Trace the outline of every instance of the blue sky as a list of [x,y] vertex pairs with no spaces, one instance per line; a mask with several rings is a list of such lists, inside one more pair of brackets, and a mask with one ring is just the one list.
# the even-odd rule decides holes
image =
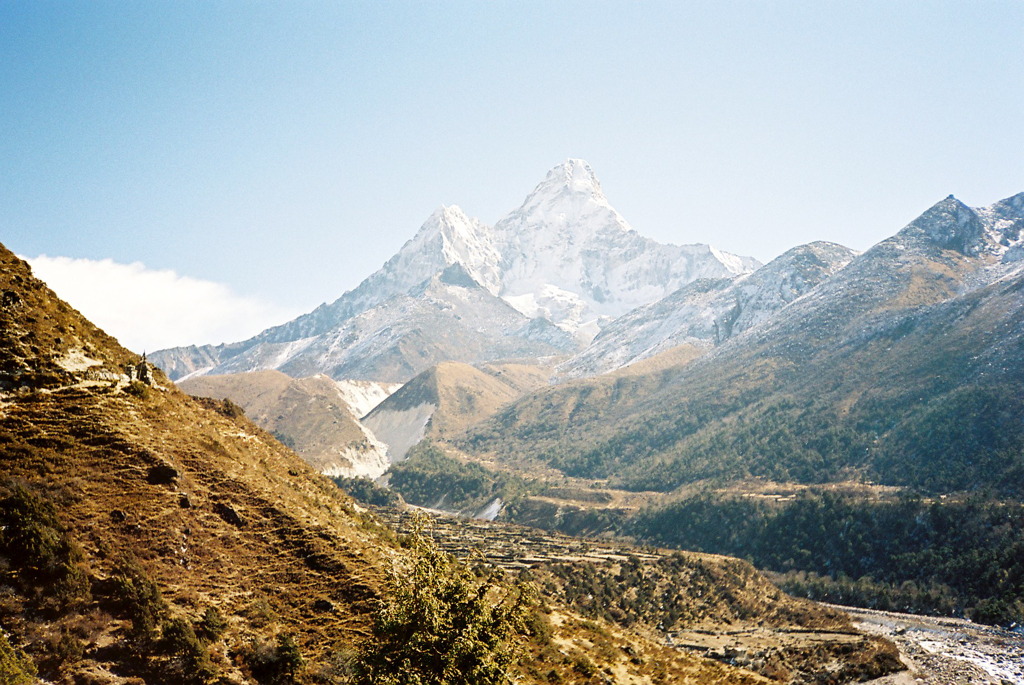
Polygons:
[[209,305],[252,313],[228,329],[191,328],[169,316],[129,344],[137,348],[238,339],[337,297],[384,263],[439,204],[456,204],[489,224],[516,207],[549,169],[570,156],[589,160],[611,202],[640,233],[667,243],[703,242],[766,260],[797,244],[823,238],[865,250],[950,193],[973,205],[985,205],[1024,190],[1024,1],[705,2],[102,2],[1,1],[0,6],[0,241],[20,255],[71,258],[38,263],[59,293],[104,326],[102,307],[125,310],[92,281],[116,278],[172,310],[171,300],[196,297],[183,284],[216,283],[222,296],[201,298]]

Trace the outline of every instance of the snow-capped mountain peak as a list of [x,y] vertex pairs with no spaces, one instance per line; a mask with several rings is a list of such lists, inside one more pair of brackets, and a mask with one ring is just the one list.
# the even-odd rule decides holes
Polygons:
[[[223,371],[230,359],[264,343],[275,346],[273,359],[263,353],[246,357],[261,366],[338,373],[339,365],[331,361],[357,338],[337,337],[339,331],[349,331],[356,323],[372,320],[380,331],[398,331],[422,298],[502,298],[501,307],[491,301],[486,306],[506,318],[534,320],[526,330],[531,341],[538,330],[553,349],[571,348],[568,332],[579,346],[590,342],[605,322],[637,306],[655,301],[697,278],[722,278],[752,271],[760,263],[716,250],[707,245],[669,245],[643,237],[610,205],[592,168],[584,160],[570,159],[551,170],[518,207],[492,227],[468,216],[456,205],[442,206],[433,212],[409,241],[377,271],[332,303],[245,341],[217,348],[185,349],[160,355],[164,367],[194,370],[199,365]],[[432,302],[430,312],[454,311],[461,304]],[[446,337],[446,330],[417,333],[419,345],[433,336]],[[433,291],[430,286],[439,276],[443,284],[464,287]],[[323,344],[332,348],[331,355],[322,355]],[[504,323],[496,328],[505,336],[508,327]],[[495,343],[489,355],[505,348]],[[473,293],[477,284],[485,291]]]
[[607,204],[607,199],[604,195],[600,184],[592,168],[586,161],[579,159],[570,159],[552,169],[541,183],[534,190],[530,197],[561,195],[584,195]]
[[1024,192],[982,208],[971,208],[951,195],[937,203],[902,230],[890,240],[924,239],[940,248],[954,250],[968,256],[988,255],[1001,258],[1005,262],[1019,262],[1024,241]]
[[[368,296],[367,305],[373,306],[400,294],[429,279],[436,273],[456,263],[461,264],[473,279],[496,295],[499,286],[498,257],[491,240],[491,229],[480,221],[467,215],[456,205],[440,206],[431,214],[412,238],[378,271],[369,277],[356,291],[365,290]],[[368,307],[362,307],[356,313]]]
[[495,228],[499,240],[505,243],[515,244],[518,235],[525,232],[546,234],[553,239],[578,234],[599,228],[613,229],[617,231],[632,232],[630,226],[609,203],[593,170],[584,160],[570,159],[551,170],[546,177],[526,198],[520,207],[498,222]]
[[[432,214],[419,230],[424,239],[402,250],[409,258],[409,262],[421,260],[424,252],[433,252],[437,263],[431,263],[429,268],[443,268],[460,263],[469,275],[493,294],[497,294],[500,287],[500,275],[498,269],[499,255],[492,241],[492,229],[478,220],[469,217],[456,205],[441,207]],[[436,243],[432,249],[427,245],[432,242]]]
[[565,329],[579,334],[584,343],[597,331],[595,324],[657,299],[698,277],[723,277],[751,271],[760,263],[724,253],[705,245],[663,245],[640,235],[610,204],[591,166],[581,159],[570,159],[551,170],[520,207],[494,225],[494,240],[501,257],[502,287],[499,294],[528,316],[540,313]]

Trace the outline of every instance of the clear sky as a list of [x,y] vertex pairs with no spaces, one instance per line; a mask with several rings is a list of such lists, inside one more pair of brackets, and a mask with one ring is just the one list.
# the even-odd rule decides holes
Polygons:
[[[113,323],[98,322],[136,348],[239,339],[339,296],[390,258],[439,204],[455,204],[489,224],[514,209],[551,168],[570,156],[590,161],[610,201],[639,232],[665,243],[705,242],[766,261],[792,246],[823,238],[865,250],[950,193],[978,207],[1024,190],[1024,4],[1019,0],[604,2],[599,1],[345,2],[0,0],[0,243],[35,262],[58,292],[94,319],[102,319],[96,297],[113,310],[148,306],[163,314],[148,333],[132,337]],[[204,306],[220,328],[184,322]],[[142,303],[116,299],[130,289]]]

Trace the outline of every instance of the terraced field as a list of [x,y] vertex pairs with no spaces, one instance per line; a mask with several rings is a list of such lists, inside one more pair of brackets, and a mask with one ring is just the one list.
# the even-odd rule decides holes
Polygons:
[[524,527],[467,519],[415,510],[380,509],[374,512],[404,534],[416,530],[433,538],[440,547],[457,557],[502,568],[535,581],[550,595],[585,617],[609,620],[625,629],[638,632],[672,648],[739,666],[776,681],[795,683],[844,683],[879,677],[903,669],[896,647],[888,640],[858,630],[844,611],[786,596],[746,562],[722,556],[639,547],[612,540],[584,540]]

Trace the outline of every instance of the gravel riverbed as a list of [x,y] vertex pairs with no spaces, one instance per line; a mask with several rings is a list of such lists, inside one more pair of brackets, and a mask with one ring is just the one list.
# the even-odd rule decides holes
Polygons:
[[850,614],[858,628],[866,632],[887,636],[897,644],[908,671],[872,681],[876,685],[912,685],[925,683],[939,685],[1024,685],[1024,633],[999,629],[961,619],[921,616],[837,606]]

